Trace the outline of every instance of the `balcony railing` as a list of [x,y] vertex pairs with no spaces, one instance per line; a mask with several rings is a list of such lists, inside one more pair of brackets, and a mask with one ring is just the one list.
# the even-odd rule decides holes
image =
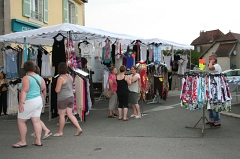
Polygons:
[[39,13],[34,11],[31,11],[31,18],[35,19],[42,22],[43,21],[43,17],[42,14]]

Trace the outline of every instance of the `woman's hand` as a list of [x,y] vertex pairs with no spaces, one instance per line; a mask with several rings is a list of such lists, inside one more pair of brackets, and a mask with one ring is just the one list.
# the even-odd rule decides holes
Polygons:
[[24,104],[23,103],[19,103],[19,111],[21,114],[24,110]]

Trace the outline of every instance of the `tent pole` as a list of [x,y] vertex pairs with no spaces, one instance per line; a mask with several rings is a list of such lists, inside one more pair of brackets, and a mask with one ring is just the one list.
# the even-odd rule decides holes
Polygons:
[[192,66],[191,59],[191,48],[190,51],[190,71],[191,69],[191,64]]
[[26,41],[26,37],[24,37],[24,48],[23,46],[24,54],[24,61],[25,63],[28,59],[27,58],[27,48]]

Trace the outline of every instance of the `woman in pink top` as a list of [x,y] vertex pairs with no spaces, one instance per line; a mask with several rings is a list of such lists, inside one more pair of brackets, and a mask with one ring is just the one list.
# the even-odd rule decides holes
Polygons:
[[116,118],[117,114],[115,113],[115,109],[117,105],[118,99],[116,92],[117,90],[117,84],[116,80],[117,68],[114,66],[113,66],[110,71],[111,71],[111,73],[108,78],[109,90],[112,91],[112,95],[110,99],[109,100],[109,113],[108,117],[111,118]]

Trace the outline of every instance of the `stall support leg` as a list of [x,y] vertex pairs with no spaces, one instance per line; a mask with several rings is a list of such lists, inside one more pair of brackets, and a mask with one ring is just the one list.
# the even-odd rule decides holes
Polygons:
[[141,96],[141,112],[142,110],[141,115],[142,117],[148,115],[147,113],[144,113],[143,106],[143,98]]
[[[208,123],[208,120],[205,116],[205,109],[203,108],[202,107],[203,113],[202,117],[198,120],[198,121],[193,127],[187,126],[185,126],[185,128],[189,128],[202,129],[202,135],[204,131],[204,130],[209,128],[205,128],[205,118]],[[198,128],[196,127],[201,120],[202,120],[202,128]]]

